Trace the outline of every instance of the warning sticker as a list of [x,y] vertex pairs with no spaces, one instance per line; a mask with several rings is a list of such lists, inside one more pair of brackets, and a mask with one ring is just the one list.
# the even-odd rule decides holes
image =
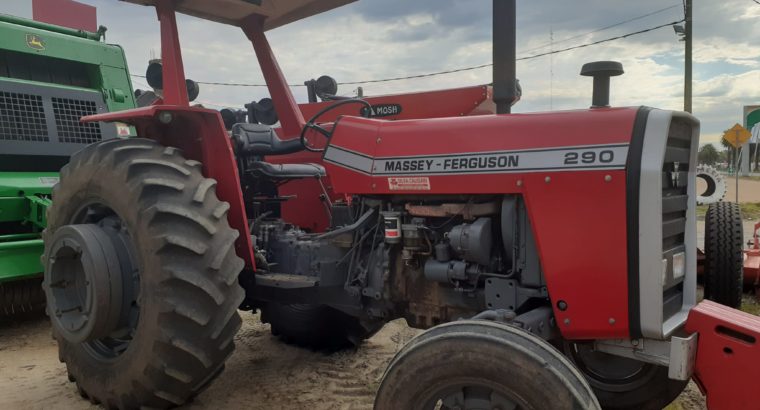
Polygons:
[[430,183],[428,177],[389,177],[388,180],[390,190],[430,190]]
[[129,125],[122,123],[119,122],[115,123],[117,131],[117,135],[120,137],[127,137],[131,136],[131,131]]

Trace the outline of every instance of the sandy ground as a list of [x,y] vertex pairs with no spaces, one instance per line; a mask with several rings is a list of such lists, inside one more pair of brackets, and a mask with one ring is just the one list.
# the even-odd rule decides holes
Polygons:
[[[284,344],[270,334],[268,325],[261,324],[257,317],[243,312],[243,326],[236,338],[236,351],[228,361],[226,369],[212,385],[184,409],[240,409],[347,410],[371,409],[374,395],[386,366],[396,352],[418,332],[397,321],[389,323],[379,333],[355,350],[328,354],[307,350]],[[0,325],[0,409],[60,409],[71,410],[100,409],[79,396],[73,384],[67,381],[65,366],[58,361],[56,344],[50,337],[50,329],[45,317],[38,317],[19,322]],[[696,388],[692,384],[669,409],[678,410],[704,410],[704,401]]]
[[[184,409],[265,409],[324,410],[331,409],[348,410],[371,409],[374,395],[386,366],[396,352],[418,332],[397,321],[389,323],[377,334],[354,351],[347,351],[329,354],[312,351],[284,344],[270,334],[269,327],[249,313],[243,313],[243,326],[236,338],[236,351],[227,363],[226,369],[214,383]],[[56,343],[50,338],[50,329],[46,317],[37,317],[14,323],[0,324],[0,409],[100,409],[79,397],[74,384],[67,381],[65,366],[58,361]]]

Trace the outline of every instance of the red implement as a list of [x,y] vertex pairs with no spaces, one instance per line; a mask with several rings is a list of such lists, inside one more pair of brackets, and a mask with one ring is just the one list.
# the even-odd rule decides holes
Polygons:
[[712,410],[729,409],[735,410],[744,409],[756,409],[760,407],[760,400],[755,389],[756,382],[760,377],[760,344],[760,317],[743,312],[709,301],[705,300],[690,311],[686,325],[686,332],[698,332],[698,343],[694,377],[703,392],[707,397],[707,407]]
[[745,284],[752,284],[756,290],[756,295],[760,289],[760,233],[759,235],[760,227],[760,221],[754,225],[752,247],[744,251],[743,275]]

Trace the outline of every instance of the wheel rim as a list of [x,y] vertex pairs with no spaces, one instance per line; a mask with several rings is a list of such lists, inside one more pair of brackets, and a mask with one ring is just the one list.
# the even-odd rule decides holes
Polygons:
[[591,344],[568,343],[566,349],[571,359],[586,377],[592,387],[606,391],[617,392],[631,391],[646,384],[655,374],[658,368],[651,364],[594,350]]
[[434,389],[434,391],[425,401],[424,409],[435,410],[507,410],[524,409],[529,407],[516,398],[511,394],[498,387],[482,381],[463,381],[458,383],[454,383],[441,388]]
[[104,204],[94,201],[82,207],[69,222],[54,234],[46,269],[49,282],[48,298],[53,325],[66,340],[72,343],[80,343],[91,356],[102,361],[112,361],[121,356],[128,348],[135,334],[139,320],[139,295],[140,283],[139,266],[132,238],[128,229],[116,212]]

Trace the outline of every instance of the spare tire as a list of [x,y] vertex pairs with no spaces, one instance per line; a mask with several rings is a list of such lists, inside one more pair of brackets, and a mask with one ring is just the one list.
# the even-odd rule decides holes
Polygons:
[[727,190],[726,182],[722,175],[712,166],[702,165],[698,165],[696,172],[696,177],[702,179],[706,184],[706,190],[697,196],[697,205],[708,205],[722,201],[726,194]]
[[705,224],[705,238],[704,251],[705,255],[704,276],[704,294],[705,298],[733,308],[739,308],[741,304],[743,279],[743,231],[741,211],[738,204],[730,202],[719,202],[709,205],[706,215]]

